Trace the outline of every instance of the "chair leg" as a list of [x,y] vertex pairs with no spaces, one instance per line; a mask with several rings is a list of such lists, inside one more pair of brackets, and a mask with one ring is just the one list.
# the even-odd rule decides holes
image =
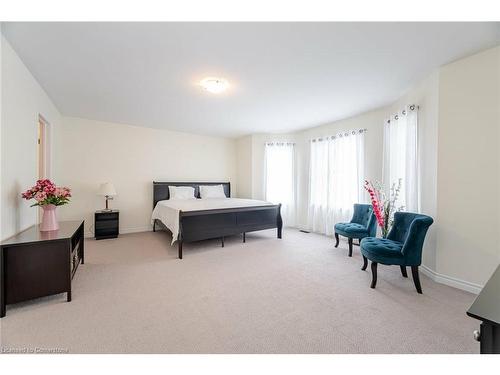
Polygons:
[[349,257],[352,257],[353,247],[353,240],[352,238],[348,238],[349,250]]
[[406,267],[401,265],[400,267],[401,271],[403,277],[407,278],[408,277]]
[[375,288],[377,281],[377,262],[373,262],[372,260],[371,264],[372,278],[371,288]]
[[363,268],[362,266],[361,270],[365,271],[368,265],[368,259],[363,255],[362,254],[363,258]]
[[336,241],[335,248],[337,248],[339,244],[339,237],[338,233],[335,233],[335,237]]
[[416,289],[419,294],[422,294],[422,290],[419,278],[419,275],[418,266],[411,266],[412,273],[413,279]]

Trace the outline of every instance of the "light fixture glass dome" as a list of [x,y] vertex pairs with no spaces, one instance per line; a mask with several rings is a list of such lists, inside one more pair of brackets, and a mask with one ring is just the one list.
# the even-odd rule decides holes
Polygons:
[[200,82],[200,86],[204,88],[205,90],[215,94],[218,94],[226,90],[229,86],[229,85],[228,81],[222,78],[212,77],[208,77],[204,79]]

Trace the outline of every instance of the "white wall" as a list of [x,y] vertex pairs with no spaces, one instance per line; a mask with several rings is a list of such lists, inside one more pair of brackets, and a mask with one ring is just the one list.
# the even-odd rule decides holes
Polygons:
[[73,195],[71,204],[59,208],[59,219],[85,219],[87,236],[93,228],[93,211],[104,208],[104,198],[96,195],[100,184],[107,181],[114,183],[118,196],[110,203],[112,207],[120,210],[120,229],[121,233],[149,230],[152,207],[152,181],[230,181],[233,195],[237,196],[236,175],[236,154],[235,141],[231,139],[194,135],[185,133],[65,117],[55,144],[55,148],[58,154],[64,156],[57,160],[55,167],[59,176],[58,183],[72,187]]
[[243,198],[251,199],[253,195],[252,192],[252,176],[253,178],[252,167],[253,163],[252,162],[252,136],[246,136],[240,138],[236,140],[236,157],[237,169],[238,193],[238,197]]
[[500,105],[500,46],[458,61],[442,68],[440,74],[438,153],[437,226],[438,230],[437,245],[437,272],[455,278],[467,281],[474,284],[483,285],[500,261],[500,250],[498,238],[500,225],[499,218],[499,168],[500,156],[499,151]]
[[[20,194],[35,183],[37,179],[37,130],[39,114],[49,122],[50,136],[56,133],[61,121],[60,113],[3,36],[1,36],[1,74],[2,78],[1,87],[2,91],[1,102],[1,184],[2,188],[0,200],[1,214],[1,229],[0,238],[5,239],[37,222],[37,209],[29,207],[30,203],[21,199]],[[53,152],[51,159],[57,157]],[[49,142],[53,141],[49,138]]]

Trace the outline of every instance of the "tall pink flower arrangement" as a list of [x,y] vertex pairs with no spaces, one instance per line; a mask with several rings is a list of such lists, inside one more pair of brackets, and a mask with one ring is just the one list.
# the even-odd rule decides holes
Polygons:
[[369,194],[373,209],[378,225],[383,229],[385,222],[383,214],[383,202],[381,199],[380,189],[376,188],[371,181],[365,180],[365,189]]
[[57,206],[63,205],[69,203],[71,195],[71,190],[67,187],[57,187],[53,182],[48,179],[43,179],[37,181],[35,185],[20,195],[27,200],[35,199],[36,203],[32,204],[31,207],[36,206],[42,206],[51,204]]
[[388,198],[384,192],[384,188],[382,184],[378,182],[374,184],[366,179],[364,187],[369,194],[376,220],[382,231],[382,236],[386,238],[393,224],[393,216],[395,211],[399,211],[403,209],[403,206],[396,208],[396,202],[399,196],[401,189],[402,179],[399,178],[397,187],[395,183],[391,186],[390,195]]

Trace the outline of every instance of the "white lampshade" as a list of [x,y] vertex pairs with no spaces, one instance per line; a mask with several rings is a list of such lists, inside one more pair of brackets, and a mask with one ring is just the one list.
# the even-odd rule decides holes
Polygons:
[[111,183],[108,182],[106,183],[101,184],[99,190],[98,195],[107,196],[113,196],[117,195],[116,192],[114,185]]

